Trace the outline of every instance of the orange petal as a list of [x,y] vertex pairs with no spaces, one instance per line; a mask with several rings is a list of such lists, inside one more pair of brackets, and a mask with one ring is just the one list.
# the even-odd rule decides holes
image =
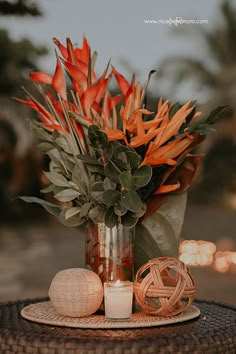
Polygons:
[[144,145],[146,144],[156,136],[159,130],[160,129],[157,129],[153,131],[148,133],[143,136],[136,136],[132,138],[130,142],[130,146],[134,147],[135,148],[139,146]]
[[23,99],[15,98],[14,98],[15,100],[26,105],[27,106],[28,106],[33,109],[38,110],[37,107],[33,102],[24,100]]
[[72,80],[72,82],[74,90],[79,96],[80,97],[83,95],[84,91],[84,90],[80,84],[75,80]]
[[200,112],[196,112],[191,121],[193,121],[199,117],[199,115],[200,117],[202,113]]
[[65,100],[67,99],[66,90],[66,82],[63,70],[60,61],[57,55],[57,63],[55,72],[52,80],[52,84],[57,93],[60,95],[63,100]]
[[137,133],[137,136],[142,137],[146,136],[145,135],[145,131],[143,126],[143,122],[141,114],[139,112],[137,113],[136,114]]
[[127,92],[130,87],[130,85],[128,81],[127,81],[123,75],[121,75],[112,65],[112,71],[115,77],[118,84],[123,95],[125,96]]
[[171,159],[159,158],[155,158],[151,156],[148,156],[143,160],[142,165],[144,164],[148,164],[153,166],[165,164],[172,166],[176,165],[176,161]]
[[135,79],[135,75],[133,75],[132,78],[132,80],[128,90],[125,95],[125,99],[124,97],[125,102],[127,101],[131,93],[132,94],[134,91],[134,85]]
[[106,128],[105,131],[107,135],[109,141],[118,140],[124,140],[125,137],[123,132],[121,130],[115,129]]
[[82,128],[80,124],[76,121],[73,119],[71,119],[72,124],[74,128],[80,143],[85,153],[86,151],[87,153],[87,149],[84,137],[84,133]]
[[76,66],[72,64],[67,61],[64,60],[63,63],[66,68],[73,79],[78,82],[79,85],[85,89],[86,89],[87,85],[87,78],[85,74]]
[[67,48],[61,44],[61,43],[58,39],[54,37],[53,40],[54,44],[57,45],[57,46],[59,49],[63,57],[63,58],[67,60],[68,56]]
[[168,193],[176,190],[180,188],[180,184],[178,181],[178,183],[171,185],[164,185],[160,186],[154,194],[155,194],[155,195]]
[[32,105],[32,108],[36,110],[41,114],[49,120],[47,121],[55,122],[55,119],[50,112],[46,110],[44,106],[39,103],[32,95],[28,94],[29,97],[32,102],[33,102],[34,106],[34,108]]
[[101,89],[104,90],[105,88],[105,91],[108,84],[108,79],[105,79],[106,73],[107,75],[108,66],[107,66],[102,76],[94,83],[89,87],[87,89],[84,93],[81,99],[81,103],[84,111],[86,115],[90,116],[90,109],[98,94]]
[[74,49],[71,41],[70,38],[66,38],[67,48],[68,55],[68,59],[67,59],[71,64],[75,64],[75,60]]
[[52,131],[56,131],[54,130],[58,131],[61,135],[65,135],[64,134],[62,127],[58,124],[59,125],[55,124],[44,124],[44,126],[43,124],[44,128],[48,130],[54,132]]
[[[191,111],[192,111],[193,107],[192,107],[188,109],[184,111],[185,110],[181,110],[181,109],[176,113],[168,125],[163,133],[161,138],[158,144],[159,146],[164,144],[167,141],[173,136],[177,134],[182,124],[185,122],[186,118]],[[174,117],[177,119],[173,119]],[[179,112],[180,110],[182,111],[180,112]]]
[[83,36],[83,47],[81,48],[76,48],[74,49],[74,53],[77,59],[87,64],[89,63],[90,55],[90,47],[87,40],[85,36]]
[[29,74],[30,78],[35,81],[38,82],[45,84],[52,84],[52,76],[46,73],[42,72],[34,72]]

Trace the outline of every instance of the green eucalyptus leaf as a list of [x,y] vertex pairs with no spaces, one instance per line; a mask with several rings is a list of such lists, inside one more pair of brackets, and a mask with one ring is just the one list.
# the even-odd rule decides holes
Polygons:
[[88,137],[90,141],[92,146],[96,148],[100,147],[98,146],[103,146],[108,143],[107,135],[103,132],[99,130],[99,128],[95,125],[90,125],[88,129]]
[[99,130],[97,131],[97,135],[99,139],[100,145],[104,146],[108,143],[108,139],[106,134],[103,132]]
[[110,143],[106,144],[106,145],[103,151],[104,156],[106,161],[110,160],[112,158],[113,152],[113,148],[111,143]]
[[80,214],[78,213],[75,215],[71,217],[66,219],[66,213],[72,208],[64,208],[61,212],[58,218],[60,222],[64,225],[68,227],[75,227],[79,226],[83,224],[85,220],[82,218],[80,218]]
[[135,213],[134,212],[132,216],[135,217],[140,218],[145,215],[146,211],[147,208],[146,203],[143,202],[142,205],[142,209],[139,211]]
[[69,184],[66,178],[60,174],[56,172],[52,171],[54,172],[43,172],[46,176],[50,182],[57,186],[62,187],[68,187],[69,185]]
[[63,171],[67,170],[65,168],[64,162],[57,148],[54,148],[47,152],[47,154],[50,158],[56,165],[58,167],[62,169],[62,171]]
[[84,162],[89,164],[100,165],[102,166],[102,164],[98,161],[96,157],[91,156],[87,155],[80,154],[76,156],[78,157],[77,158],[83,161]]
[[129,151],[130,151],[128,146],[118,143],[117,142],[117,146],[114,149],[114,154],[115,158],[119,158],[120,153],[124,152],[125,153]]
[[63,150],[67,153],[69,154],[73,154],[72,153],[69,143],[68,145],[68,142],[64,137],[60,136],[59,137],[55,139],[56,144]]
[[28,203],[34,203],[39,204],[44,207],[44,209],[54,216],[58,216],[59,215],[61,211],[61,207],[57,205],[53,204],[41,199],[36,197],[31,197],[23,196],[18,198]]
[[128,161],[127,156],[125,152],[120,152],[122,153],[119,153],[117,158],[120,160],[126,165],[128,164]]
[[114,207],[114,211],[116,215],[121,216],[125,215],[127,213],[127,209],[121,202],[117,202],[119,203],[116,203]]
[[40,192],[45,194],[48,193],[53,192],[55,187],[55,185],[51,184],[46,187],[40,190]]
[[112,228],[117,225],[118,225],[118,218],[116,214],[115,215],[113,207],[111,207],[107,209],[105,213],[104,220],[106,226],[110,228]]
[[103,183],[104,182],[96,182],[92,184],[90,189],[90,193],[93,199],[99,202],[103,201],[102,200],[104,190]]
[[78,197],[81,193],[73,189],[64,189],[64,190],[54,195],[54,197],[58,200],[62,202],[68,202],[73,200]]
[[101,165],[90,164],[86,164],[86,168],[91,172],[97,173],[103,176],[105,176],[104,167]]
[[75,165],[72,172],[72,182],[76,185],[78,190],[81,190],[81,186],[84,189],[86,189],[86,187],[82,179],[81,178],[81,172],[78,166],[76,165]]
[[42,152],[46,153],[51,150],[55,148],[54,145],[48,142],[42,142],[37,145],[37,149],[41,151]]
[[61,137],[61,135],[57,130],[53,130],[52,134],[52,138],[54,141],[59,137]]
[[194,128],[193,132],[197,133],[201,135],[205,135],[209,134],[216,131],[215,130],[210,124],[209,124],[204,123],[200,124]]
[[115,205],[118,200],[119,202],[120,197],[120,193],[119,191],[110,189],[111,190],[106,190],[103,192],[103,196],[102,199],[103,203],[109,206],[111,206]]
[[87,217],[90,209],[92,205],[92,202],[88,202],[88,203],[83,204],[81,208],[80,213],[81,218],[83,217]]
[[105,165],[104,169],[105,175],[111,179],[111,180],[115,182],[119,182],[119,169],[115,167],[114,163],[111,163],[110,161]]
[[135,182],[136,187],[140,188],[148,184],[151,179],[152,175],[152,169],[150,165],[143,165],[135,172],[134,176]]
[[38,125],[35,121],[31,121],[31,127],[35,134],[39,139],[43,141],[52,142],[52,137],[50,133],[49,133],[44,129]]
[[125,215],[121,217],[121,222],[124,227],[131,228],[135,226],[139,219],[140,218],[130,216],[129,214],[125,214]]
[[227,111],[229,111],[229,106],[219,106],[216,108],[211,112],[206,120],[206,123],[210,124],[214,124],[226,115]]
[[105,222],[104,221],[104,217],[106,209],[102,206],[99,205],[95,207],[91,209],[90,208],[88,215],[91,220],[95,223]]
[[140,165],[141,161],[141,157],[135,152],[130,151],[126,152],[127,159],[129,164],[132,169],[137,169]]
[[113,190],[116,188],[117,184],[111,180],[109,179],[111,178],[105,177],[104,181],[103,182],[104,190],[114,189]]
[[118,174],[119,173],[124,170],[127,170],[128,166],[128,165],[121,160],[119,159],[115,159],[112,161],[119,170]]
[[65,220],[67,220],[72,217],[80,213],[80,207],[73,207],[71,208],[66,210],[65,215]]
[[75,161],[73,157],[71,160],[71,155],[69,155],[63,151],[61,151],[61,155],[64,162],[64,164],[67,170],[68,170],[71,174],[75,165]]
[[135,188],[135,179],[131,173],[127,171],[125,171],[120,174],[119,179],[121,184],[124,188],[126,190],[134,190]]
[[121,200],[123,205],[129,210],[133,212],[139,212],[142,208],[142,202],[137,192],[133,190],[126,190],[122,192]]

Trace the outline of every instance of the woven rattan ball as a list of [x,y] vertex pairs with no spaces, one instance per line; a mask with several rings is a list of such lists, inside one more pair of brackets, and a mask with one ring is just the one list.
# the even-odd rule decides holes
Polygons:
[[71,317],[83,317],[88,316],[97,311],[101,304],[103,297],[103,287],[100,279],[97,274],[89,270],[80,268],[73,268],[60,271],[56,274],[51,283],[49,290],[49,295],[52,305],[59,314]]
[[195,284],[188,268],[184,263],[174,258],[162,257],[151,260],[140,268],[136,275],[136,278],[134,284],[134,289],[136,300],[142,308],[147,314],[163,316],[172,316],[180,314],[184,310],[192,303],[195,293]]

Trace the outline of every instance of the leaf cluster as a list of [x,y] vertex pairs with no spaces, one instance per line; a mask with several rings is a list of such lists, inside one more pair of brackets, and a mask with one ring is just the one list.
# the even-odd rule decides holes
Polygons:
[[127,227],[131,227],[135,225],[140,217],[144,215],[146,207],[140,196],[140,189],[148,184],[152,176],[152,168],[148,165],[144,165],[140,166],[142,159],[135,150],[116,141],[108,141],[106,134],[99,130],[97,126],[93,125],[88,128],[88,136],[93,156],[89,155],[78,155],[77,157],[84,162],[87,168],[92,174],[89,189],[89,194],[92,200],[98,204],[88,212],[88,216],[96,222],[103,220],[108,227],[112,227],[120,223]]

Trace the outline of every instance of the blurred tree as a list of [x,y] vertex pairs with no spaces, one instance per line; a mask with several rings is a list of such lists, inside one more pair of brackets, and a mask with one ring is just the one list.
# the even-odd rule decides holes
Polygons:
[[[19,96],[22,91],[21,86],[27,87],[28,77],[28,72],[33,69],[37,69],[37,61],[39,58],[47,53],[46,47],[36,45],[29,40],[25,38],[18,41],[14,41],[6,30],[0,28],[0,49],[1,47],[0,56],[0,98],[5,102],[8,97],[9,101],[11,96]],[[7,1],[0,1],[0,15],[5,16],[23,16],[27,15],[32,16],[41,16],[42,13],[37,4],[30,0],[25,0]]]
[[28,81],[28,75],[29,71],[33,69],[37,69],[37,61],[39,57],[46,54],[47,52],[46,48],[42,46],[35,46],[30,40],[26,39],[22,39],[18,41],[15,41],[10,38],[9,34],[6,30],[0,29],[0,49],[1,47],[0,56],[0,96],[4,96],[9,98],[9,100],[11,96],[19,96],[22,91],[21,86],[27,86]]
[[41,11],[36,4],[36,3],[29,0],[16,0],[15,2],[3,0],[4,1],[0,1],[0,14],[5,15],[16,15],[22,16],[26,15],[37,16],[43,15]]
[[220,8],[220,10],[223,20],[221,24],[218,17],[216,26],[210,31],[203,26],[194,26],[194,31],[193,33],[188,25],[179,27],[177,31],[176,27],[174,34],[198,36],[204,40],[208,53],[208,57],[202,55],[203,51],[198,50],[199,56],[194,52],[192,57],[187,56],[171,57],[167,58],[161,63],[159,73],[162,76],[169,76],[175,85],[187,80],[194,80],[200,90],[207,88],[213,96],[212,99],[218,103],[229,101],[234,103],[236,91],[236,9],[230,0],[224,0]]
[[216,127],[216,133],[211,135],[206,141],[205,145],[201,147],[204,151],[209,151],[204,161],[199,183],[193,192],[192,197],[196,200],[207,202],[224,202],[228,203],[227,199],[230,193],[236,193],[236,166],[233,162],[232,155],[235,162],[236,140],[236,34],[236,12],[235,1],[225,0],[221,3],[220,10],[220,16],[217,17],[214,27],[209,30],[203,26],[193,26],[194,32],[192,32],[190,26],[181,26],[174,30],[176,34],[192,36],[195,40],[197,35],[203,40],[209,56],[203,55],[203,50],[196,49],[192,56],[178,56],[166,58],[160,65],[159,75],[168,79],[172,82],[174,89],[179,88],[181,83],[191,82],[195,84],[200,91],[206,93],[205,98],[205,102],[198,107],[200,111],[206,112],[219,105],[229,105],[231,109],[228,112],[227,118],[218,123]]
[[[39,209],[33,208],[29,208],[23,203],[20,204],[12,201],[17,195],[39,195],[41,187],[41,173],[45,161],[40,153],[33,150],[31,136],[24,123],[25,118],[29,115],[28,111],[18,103],[13,100],[11,96],[24,96],[21,86],[26,88],[29,84],[32,92],[32,86],[31,82],[28,78],[28,73],[33,69],[38,71],[38,59],[47,52],[46,47],[36,45],[26,38],[18,40],[12,39],[8,31],[0,27],[0,132],[0,210],[2,211],[0,217],[0,223],[11,222],[9,223],[27,221],[29,215],[31,220],[34,216],[38,218]],[[26,0],[19,0],[17,1],[0,1],[0,16],[41,16],[41,11],[34,1]]]

